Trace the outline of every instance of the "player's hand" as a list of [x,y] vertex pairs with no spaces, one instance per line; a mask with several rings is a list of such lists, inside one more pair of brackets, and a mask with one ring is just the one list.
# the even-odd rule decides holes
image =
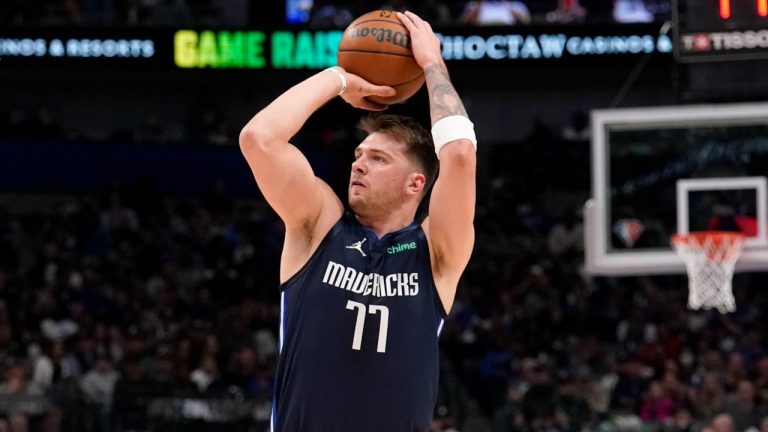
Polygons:
[[368,96],[372,96],[389,97],[395,95],[396,92],[394,88],[387,86],[381,86],[375,85],[356,75],[345,71],[338,66],[339,71],[344,74],[347,82],[347,88],[341,96],[341,98],[354,107],[371,111],[382,111],[387,109],[388,105],[377,103],[367,99]]
[[429,23],[412,12],[406,11],[405,13],[397,12],[397,17],[409,31],[411,40],[411,46],[414,57],[419,66],[424,69],[432,65],[443,63],[440,42]]

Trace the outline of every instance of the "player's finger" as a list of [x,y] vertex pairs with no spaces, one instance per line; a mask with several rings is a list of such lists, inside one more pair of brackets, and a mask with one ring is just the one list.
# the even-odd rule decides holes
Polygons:
[[372,111],[382,111],[387,109],[388,105],[375,102],[371,101],[366,98],[362,98],[360,102],[356,108],[360,108]]
[[397,12],[396,15],[401,22],[409,31],[410,32],[414,30],[415,26],[411,18],[404,14],[405,13]]
[[396,94],[396,90],[389,86],[384,86],[370,85],[366,86],[364,94],[380,96],[384,97],[393,96]]
[[424,22],[419,16],[412,12],[406,10],[405,15],[412,21],[416,27],[420,27]]

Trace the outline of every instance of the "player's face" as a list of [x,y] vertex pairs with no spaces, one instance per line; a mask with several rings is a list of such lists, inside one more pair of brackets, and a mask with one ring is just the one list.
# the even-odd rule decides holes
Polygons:
[[365,139],[355,150],[355,159],[352,165],[349,187],[349,203],[353,211],[360,216],[390,210],[399,205],[407,197],[411,177],[415,174],[415,169],[411,161],[407,157],[404,144],[385,134],[374,132]]

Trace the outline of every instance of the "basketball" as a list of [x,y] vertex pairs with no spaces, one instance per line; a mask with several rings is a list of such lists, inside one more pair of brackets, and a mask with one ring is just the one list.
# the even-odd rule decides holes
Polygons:
[[386,104],[403,102],[417,92],[425,80],[422,68],[417,63],[412,54],[409,32],[397,17],[394,11],[377,10],[364,14],[353,21],[346,29],[339,44],[337,59],[339,65],[349,72],[365,79],[373,84],[392,86],[396,91],[396,95],[389,97],[368,96],[371,101]]

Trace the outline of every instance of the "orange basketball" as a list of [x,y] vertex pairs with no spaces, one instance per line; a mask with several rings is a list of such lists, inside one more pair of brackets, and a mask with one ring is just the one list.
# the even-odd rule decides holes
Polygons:
[[390,97],[368,97],[373,101],[386,104],[391,104],[404,101],[418,91],[425,81],[423,70],[416,62],[412,53],[409,33],[397,17],[394,11],[378,10],[361,15],[347,27],[339,44],[337,60],[339,65],[349,72],[359,76],[376,85],[385,85],[393,87],[397,93]]

